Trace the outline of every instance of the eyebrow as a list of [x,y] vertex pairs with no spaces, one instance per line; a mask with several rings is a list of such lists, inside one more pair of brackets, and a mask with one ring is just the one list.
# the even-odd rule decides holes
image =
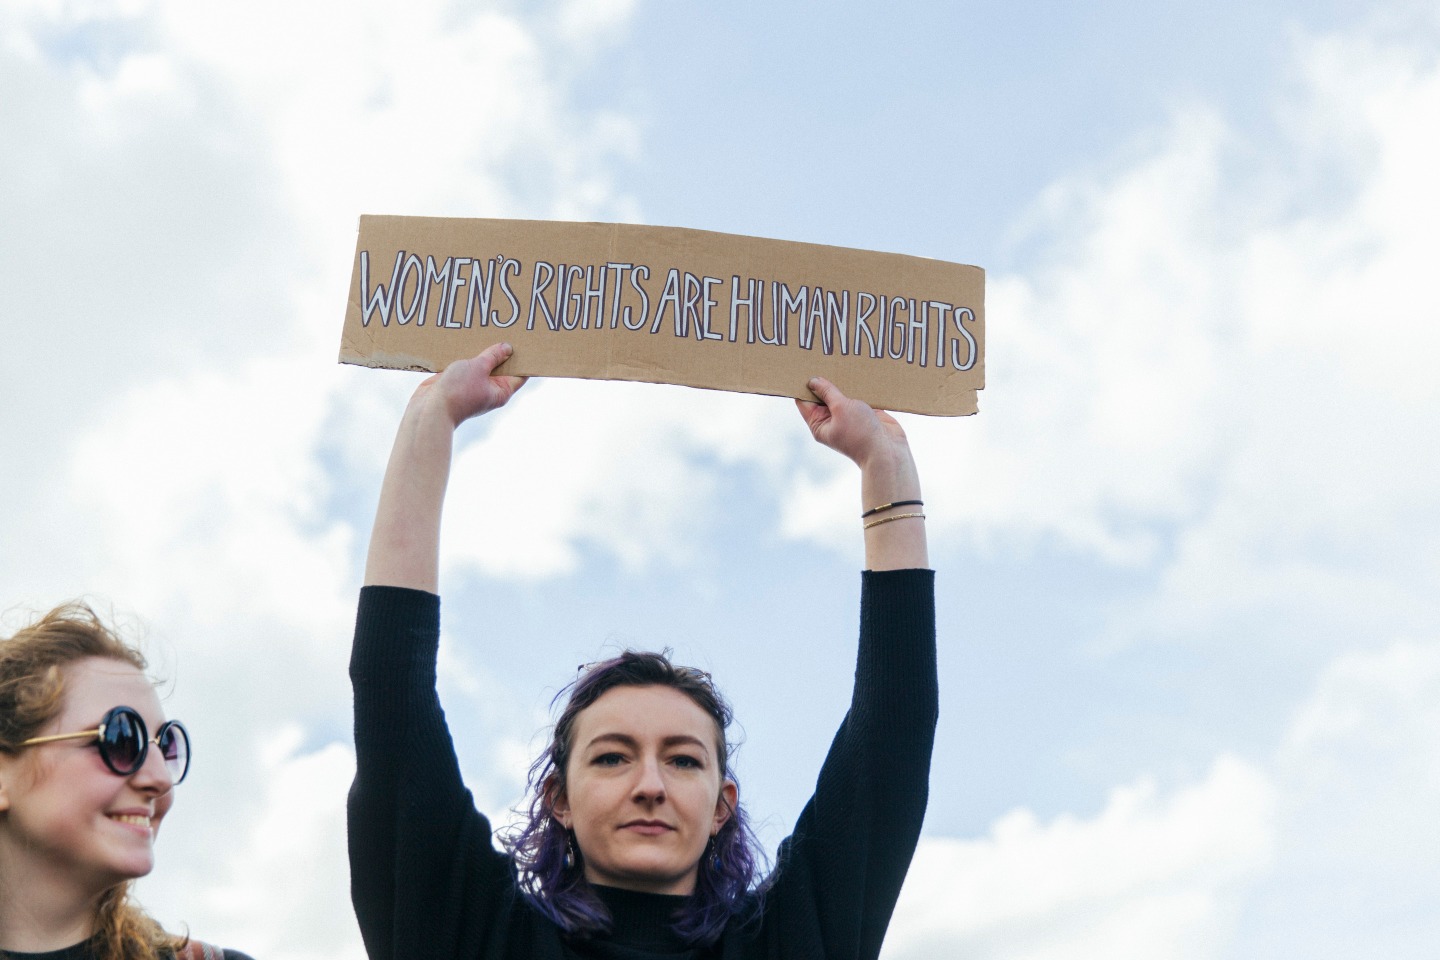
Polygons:
[[[598,744],[614,743],[633,748],[639,748],[638,740],[627,734],[616,732],[600,734],[590,739],[585,745],[586,750],[592,748]],[[711,749],[702,739],[686,734],[677,734],[662,738],[660,742],[662,747],[673,747],[679,745],[689,745],[697,747],[709,754]]]

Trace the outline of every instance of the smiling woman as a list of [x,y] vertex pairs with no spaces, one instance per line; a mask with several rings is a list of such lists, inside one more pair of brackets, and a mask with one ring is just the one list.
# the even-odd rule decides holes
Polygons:
[[352,648],[357,768],[348,806],[352,897],[370,960],[627,958],[634,960],[877,958],[923,819],[937,707],[933,574],[928,568],[918,475],[900,424],[817,378],[810,385],[821,401],[797,403],[814,438],[860,466],[866,563],[862,580],[861,627],[854,695],[808,803],[770,874],[757,882],[758,852],[729,760],[730,709],[705,673],[671,663],[666,655],[631,652],[584,668],[570,689],[549,746],[532,768],[529,819],[497,848],[490,825],[465,788],[435,686],[439,630],[438,565],[440,520],[456,429],[463,421],[503,406],[525,381],[493,373],[511,351],[502,343],[421,383],[402,418],[380,497]]
[[188,773],[190,740],[182,724],[166,720],[142,656],[82,604],[60,606],[0,644],[0,957],[57,960],[172,960],[178,958],[248,960],[242,953],[221,950],[166,932],[129,899],[130,882],[153,870],[153,841],[174,800],[174,788]]

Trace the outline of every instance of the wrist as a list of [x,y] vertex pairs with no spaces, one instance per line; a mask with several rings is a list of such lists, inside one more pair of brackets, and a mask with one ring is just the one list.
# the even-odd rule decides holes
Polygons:
[[418,427],[427,431],[446,430],[453,433],[464,419],[458,418],[450,408],[449,400],[443,393],[435,388],[435,383],[427,382],[418,387],[408,402],[405,417]]
[[900,453],[891,453],[870,458],[861,467],[862,510],[867,510],[884,503],[922,498],[918,471],[908,450]]

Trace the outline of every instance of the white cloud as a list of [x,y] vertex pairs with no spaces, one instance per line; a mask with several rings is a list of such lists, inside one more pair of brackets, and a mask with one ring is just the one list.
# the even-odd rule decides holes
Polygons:
[[[1419,361],[1438,345],[1422,263],[1440,244],[1440,227],[1422,213],[1440,200],[1429,172],[1440,159],[1440,125],[1415,119],[1440,115],[1440,75],[1432,59],[1394,48],[1378,52],[1363,40],[1318,39],[1300,47],[1302,98],[1281,111],[1291,136],[1270,142],[1250,142],[1207,109],[1183,109],[1147,156],[1110,177],[1057,185],[1043,202],[1048,259],[1029,275],[996,278],[990,302],[990,382],[984,410],[959,448],[984,465],[983,476],[960,474],[975,493],[965,523],[1056,533],[1076,546],[1119,558],[1154,559],[1153,529],[1159,524],[1203,525],[1205,512],[1242,511],[1260,540],[1269,540],[1277,522],[1301,526],[1286,536],[1306,536],[1322,508],[1340,503],[1368,509],[1348,532],[1385,536],[1403,509],[1434,506],[1432,491],[1414,483],[1424,469],[1385,473],[1376,466],[1415,457],[1432,466],[1437,393]],[[1324,200],[1307,188],[1335,169],[1354,179]],[[940,443],[940,426],[927,424],[927,439]]]
[[298,628],[334,626],[336,595],[347,592],[353,577],[353,530],[326,519],[327,476],[313,457],[334,376],[314,376],[314,357],[303,357],[254,361],[227,373],[199,371],[184,379],[160,381],[134,390],[78,445],[72,473],[73,502],[94,509],[96,530],[104,535],[113,569],[103,586],[145,608],[159,610],[181,599],[198,623],[215,622],[260,611],[281,612]]
[[1252,919],[1237,942],[1233,956],[1275,955],[1279,951],[1318,958],[1376,956],[1420,959],[1431,956],[1440,928],[1434,904],[1440,901],[1440,793],[1440,642],[1403,640],[1373,651],[1353,652],[1337,657],[1319,676],[1313,695],[1297,712],[1277,756],[1277,781],[1282,795],[1275,870],[1253,892]]
[[[1297,38],[1293,92],[1275,107],[1276,133],[1238,130],[1213,106],[1178,107],[1171,123],[1107,170],[1058,183],[1038,202],[1029,229],[1042,248],[1024,273],[990,276],[988,386],[976,419],[906,418],[925,476],[932,533],[939,542],[966,542],[1024,553],[1042,543],[1089,554],[1109,563],[1158,570],[1159,595],[1116,632],[1204,630],[1217,619],[1256,608],[1347,617],[1374,606],[1433,618],[1440,502],[1428,478],[1440,473],[1440,401],[1426,362],[1440,347],[1426,265],[1440,245],[1433,171],[1440,159],[1440,104],[1440,70],[1424,35],[1402,42],[1357,31],[1343,38]],[[609,540],[632,563],[682,552],[680,528],[664,520],[705,491],[707,456],[724,448],[700,436],[677,458],[670,426],[646,425],[613,437],[604,409],[588,411],[598,438],[580,437],[538,415],[521,430],[502,419],[527,417],[518,410],[502,414],[494,436],[524,433],[527,445],[564,458],[571,480],[483,480],[524,504],[568,490],[584,501],[534,519],[521,557],[534,573],[570,568],[576,543]],[[786,534],[853,550],[853,477],[798,431],[770,433],[747,454],[779,486]],[[596,520],[616,483],[658,515],[654,522]],[[631,450],[657,474],[621,482],[609,458],[615,449]],[[684,413],[740,424],[753,422],[748,409],[685,407]],[[530,414],[562,415],[537,398]],[[464,470],[491,455],[475,448]]]
[[[612,185],[611,166],[631,148],[628,122],[574,107],[576,41],[554,42],[545,23],[498,5],[340,3],[223,5],[155,0],[145,3],[31,3],[0,8],[0,168],[0,284],[6,291],[6,349],[0,352],[0,428],[3,432],[0,574],[11,600],[35,607],[80,591],[118,597],[151,624],[160,671],[176,681],[166,709],[186,720],[196,738],[196,764],[161,842],[161,867],[143,894],[167,921],[266,957],[359,957],[344,877],[343,812],[350,753],[330,742],[348,730],[344,665],[361,537],[398,409],[411,377],[367,373],[364,386],[333,361],[358,212],[627,216],[634,208]],[[624,30],[623,4],[605,19],[611,39]],[[512,767],[514,746],[498,747]]]
[[606,384],[603,389],[586,382],[558,381],[524,387],[512,406],[484,421],[489,432],[465,446],[456,458],[446,508],[443,559],[447,567],[471,566],[492,577],[548,577],[575,569],[583,545],[637,567],[656,560],[684,562],[718,492],[715,464],[744,462],[774,470],[787,447],[786,435],[804,428],[786,400],[726,396],[707,391],[634,384]]
[[[339,811],[351,761],[343,747],[343,655],[359,535],[335,500],[347,475],[377,479],[408,377],[337,370],[331,361],[356,212],[387,211],[628,218],[636,208],[612,183],[607,165],[633,148],[633,124],[573,106],[577,45],[619,35],[632,6],[568,4],[551,21],[454,4],[209,4],[132,2],[0,7],[0,222],[0,284],[10,298],[0,372],[1,477],[0,574],[13,598],[102,590],[143,612],[173,649],[178,684],[170,706],[197,730],[197,770],[162,844],[162,869],[146,889],[166,918],[267,957],[358,956],[345,891]],[[1054,235],[1045,260],[1023,275],[991,277],[990,386],[974,421],[906,419],[925,471],[935,534],[1027,546],[1049,539],[1118,563],[1165,562],[1159,598],[1136,622],[1206,625],[1218,613],[1274,605],[1352,636],[1394,635],[1375,622],[1432,623],[1440,562],[1434,296],[1440,76],[1429,34],[1383,41],[1360,34],[1300,42],[1294,99],[1279,113],[1283,140],[1251,143],[1212,108],[1192,107],[1116,172],[1059,184],[1042,202],[1036,229]],[[1240,943],[1265,941],[1237,904],[1287,907],[1342,898],[1345,874],[1375,882],[1365,910],[1434,892],[1437,729],[1434,646],[1418,641],[1337,661],[1270,774],[1226,758],[1201,783],[1167,794],[1146,781],[1119,790],[1095,818],[1008,816],[982,841],[926,841],[895,925],[891,956],[934,956],[933,945],[958,936],[980,956],[1218,956],[1232,927]],[[854,547],[854,471],[812,443],[784,401],[635,386],[558,383],[528,388],[512,409],[479,428],[457,460],[446,538],[447,563],[495,575],[553,576],[591,549],[625,563],[682,562],[718,495],[715,464],[760,471],[781,493],[786,533]],[[491,800],[512,793],[525,748],[500,739]]]
[[[365,955],[350,906],[345,824],[345,797],[354,769],[354,757],[347,745],[332,744],[306,753],[299,728],[285,729],[260,759],[246,799],[247,816],[238,823],[217,818],[211,810],[196,810],[190,817],[205,824],[188,830],[186,837],[164,837],[158,849],[160,868],[140,885],[139,897],[171,930],[187,927],[197,938],[275,960],[361,960]],[[203,861],[167,863],[167,840],[191,850],[209,847],[212,855]]]
[[998,819],[984,839],[923,839],[892,924],[885,955],[890,960],[951,956],[1029,960],[1090,957],[1205,958],[1301,955],[1309,957],[1428,957],[1440,927],[1432,906],[1440,896],[1440,832],[1434,813],[1440,803],[1440,643],[1400,640],[1379,650],[1340,655],[1322,672],[1311,695],[1298,707],[1270,760],[1258,765],[1222,755],[1202,781],[1166,795],[1149,779],[1113,790],[1103,811],[1089,819],[1063,814],[1044,824],[1023,808]]
[[972,841],[937,839],[923,840],[907,880],[885,949],[888,960],[945,956],[998,957],[1032,960],[1113,957],[1194,958],[1218,956],[1248,885],[1268,864],[1274,836],[1275,790],[1262,771],[1233,757],[1221,757],[1202,782],[1165,796],[1151,780],[1113,790],[1104,809],[1091,820],[1065,815],[1043,824],[1026,810],[1015,810],[996,822],[987,837]]

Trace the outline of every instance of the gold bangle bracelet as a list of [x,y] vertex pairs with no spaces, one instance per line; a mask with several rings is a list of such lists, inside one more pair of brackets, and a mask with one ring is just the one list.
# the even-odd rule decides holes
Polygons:
[[904,519],[912,518],[925,519],[925,514],[918,512],[912,512],[893,515],[881,518],[868,522],[863,525],[863,529],[867,530],[878,525]]

